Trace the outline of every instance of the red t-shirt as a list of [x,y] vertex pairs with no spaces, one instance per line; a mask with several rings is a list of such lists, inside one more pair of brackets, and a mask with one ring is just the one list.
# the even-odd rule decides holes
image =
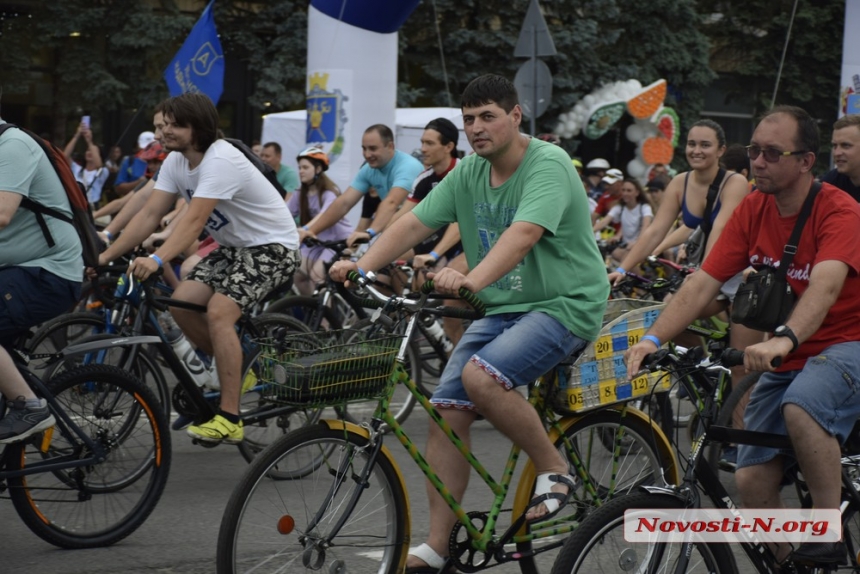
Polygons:
[[[819,262],[831,260],[841,261],[850,268],[839,297],[828,312],[818,331],[800,345],[799,349],[777,370],[784,371],[802,368],[807,358],[834,344],[860,340],[860,228],[860,206],[848,194],[829,184],[824,183],[802,232],[799,245],[788,271],[788,282],[799,300],[807,288],[812,268]],[[773,196],[755,190],[745,198],[734,211],[725,228],[703,264],[702,269],[717,280],[725,281],[749,266],[760,268],[764,266],[778,267],[785,246],[795,225],[797,214],[787,217],[780,217]]]

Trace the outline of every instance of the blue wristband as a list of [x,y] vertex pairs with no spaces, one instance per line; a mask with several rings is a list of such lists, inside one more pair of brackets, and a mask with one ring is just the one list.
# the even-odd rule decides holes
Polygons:
[[658,337],[657,337],[653,335],[649,334],[644,336],[643,335],[642,340],[647,340],[655,344],[657,348],[663,347],[662,346],[662,344]]
[[624,267],[618,266],[615,271],[615,272],[619,273],[623,275],[626,275],[627,271],[623,268]]
[[440,258],[440,256],[436,252],[431,250],[431,251],[429,254],[433,259],[438,261]]
[[362,278],[367,279],[367,276],[364,270],[359,267],[357,269],[359,274]]
[[305,226],[302,226],[302,229],[306,231],[310,231],[308,226],[307,225],[303,225]]
[[159,267],[163,267],[163,261],[160,257],[153,253],[149,257],[155,260],[157,263]]
[[372,228],[368,228],[367,227],[366,232],[370,237],[371,239],[375,237],[377,234],[377,232]]
[[113,236],[110,232],[105,229],[103,232],[109,241],[113,241]]

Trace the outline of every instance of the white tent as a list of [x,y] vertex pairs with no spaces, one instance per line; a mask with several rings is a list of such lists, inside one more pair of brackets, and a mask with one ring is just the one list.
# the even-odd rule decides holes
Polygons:
[[[461,130],[458,148],[469,153],[471,149],[462,130],[462,116],[460,108],[400,108],[396,110],[395,145],[397,149],[410,154],[420,149],[420,138],[427,123],[436,118],[443,117],[449,119]],[[293,111],[268,114],[263,117],[262,143],[274,141],[280,144],[283,150],[282,162],[293,167],[295,156],[306,147],[306,110]],[[349,173],[343,173],[343,170],[332,169],[330,174],[341,189],[346,189],[360,166],[359,162],[354,169],[348,169]],[[360,142],[345,142],[345,152],[339,159],[360,154]]]

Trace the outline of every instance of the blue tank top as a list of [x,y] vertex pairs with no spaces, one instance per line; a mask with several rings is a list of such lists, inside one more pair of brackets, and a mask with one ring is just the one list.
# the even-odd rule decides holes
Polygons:
[[[685,226],[691,229],[695,229],[702,223],[703,217],[692,214],[688,209],[686,205],[686,196],[687,188],[690,172],[687,172],[685,178],[681,209],[682,211],[682,220]],[[713,224],[720,210],[721,204],[721,193],[718,192],[711,214],[711,223]],[[728,177],[724,179],[720,186],[720,192],[725,182],[735,173],[728,173]]]

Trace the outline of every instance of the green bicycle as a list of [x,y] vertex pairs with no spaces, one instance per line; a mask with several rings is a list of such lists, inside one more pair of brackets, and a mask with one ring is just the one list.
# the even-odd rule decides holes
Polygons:
[[[512,446],[500,479],[494,478],[450,428],[402,368],[407,342],[416,322],[423,314],[477,318],[483,314],[481,301],[464,289],[460,295],[478,311],[427,306],[432,281],[425,285],[419,297],[385,296],[354,274],[349,279],[364,286],[385,313],[375,313],[383,321],[389,311],[407,306],[412,313],[404,330],[373,337],[366,330],[349,344],[335,345],[331,339],[316,342],[308,335],[291,336],[287,342],[268,341],[266,378],[283,402],[325,405],[375,398],[379,402],[370,422],[358,425],[340,420],[326,420],[283,436],[259,454],[231,495],[221,523],[217,553],[217,571],[221,574],[241,572],[372,572],[398,574],[403,571],[411,538],[411,518],[406,482],[383,439],[393,433],[460,520],[451,533],[449,565],[468,573],[515,560],[524,573],[547,572],[565,538],[595,507],[638,486],[672,484],[678,481],[678,464],[669,439],[642,412],[622,404],[607,405],[585,414],[559,416],[554,409],[567,410],[557,402],[558,369],[554,366],[530,387],[529,401],[537,410],[552,441],[569,462],[570,474],[578,478],[565,508],[550,520],[528,524],[522,517],[533,495],[537,472],[527,460],[516,485],[512,508],[503,508],[512,483],[520,449]],[[455,500],[388,408],[395,384],[403,384],[468,461],[493,494],[492,508],[469,512]],[[381,433],[383,423],[391,430]],[[606,436],[613,438],[609,449]]]

